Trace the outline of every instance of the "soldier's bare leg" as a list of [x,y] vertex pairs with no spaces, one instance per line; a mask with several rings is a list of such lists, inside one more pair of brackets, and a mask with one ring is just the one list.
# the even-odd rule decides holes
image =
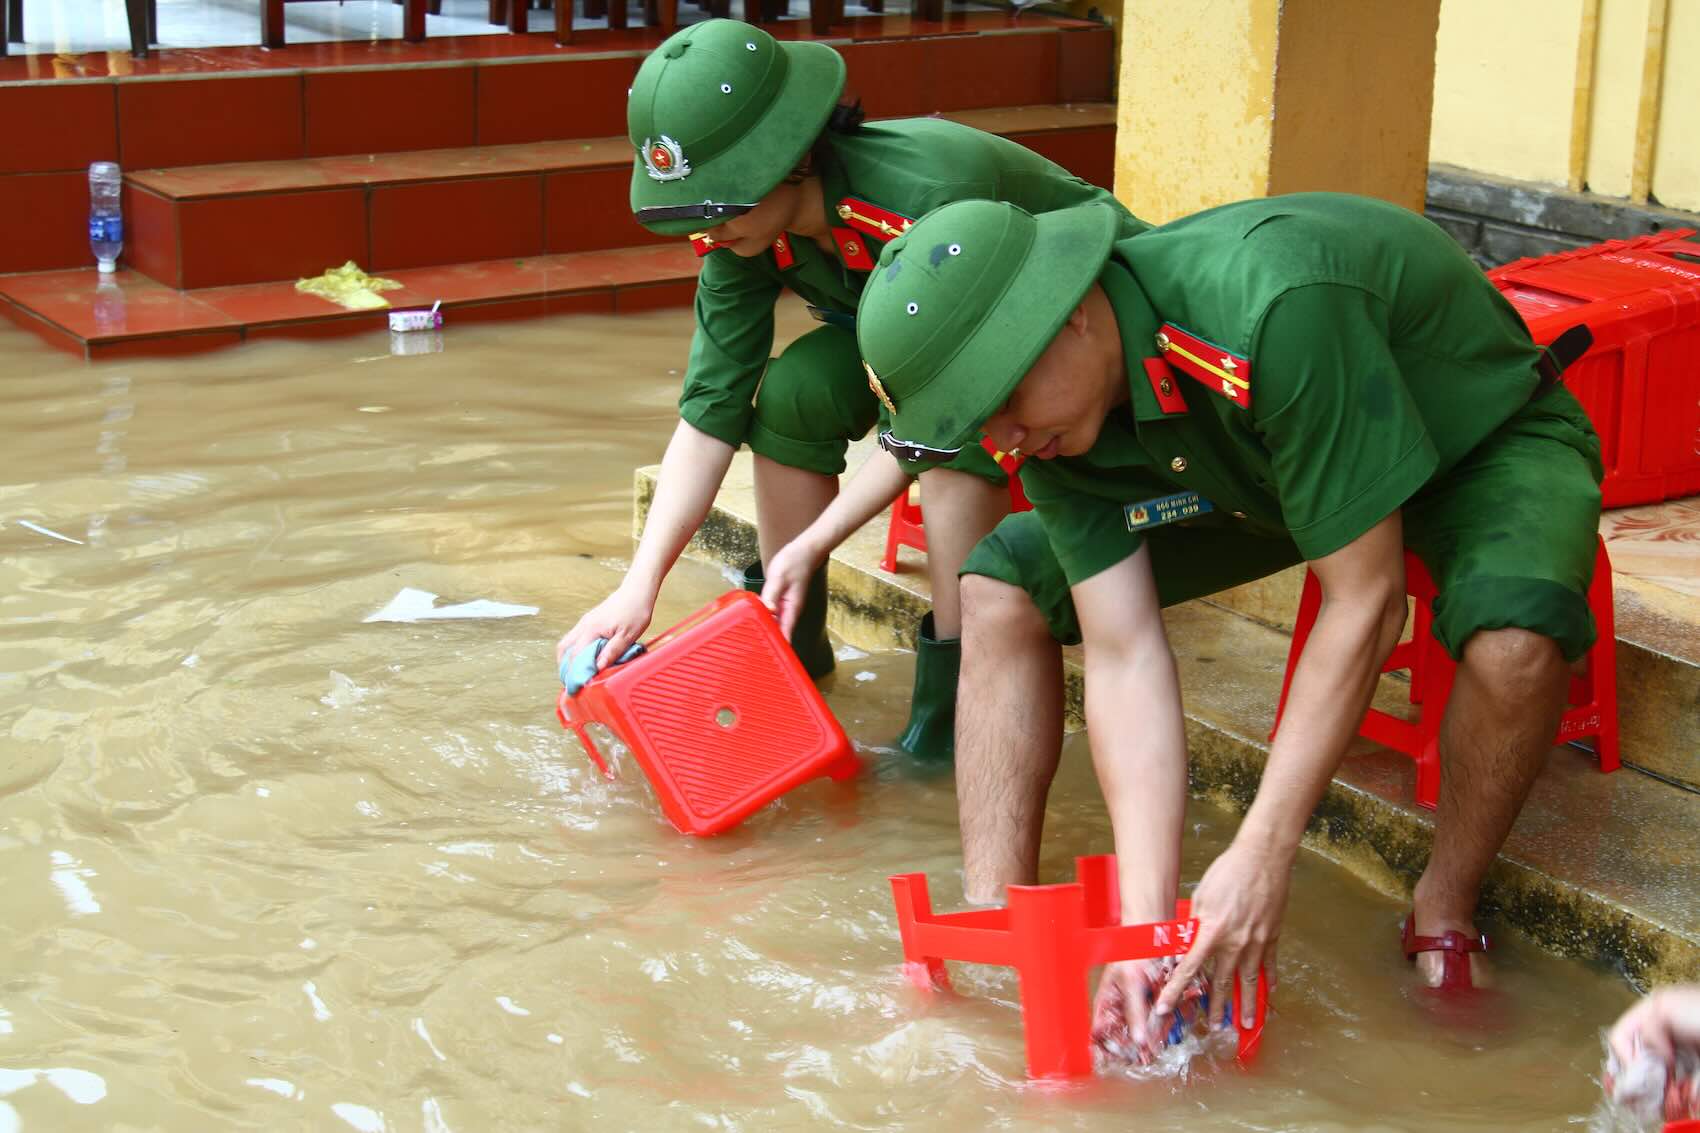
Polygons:
[[935,468],[921,474],[920,481],[927,526],[927,562],[933,602],[933,635],[940,640],[960,637],[962,629],[959,572],[969,553],[1009,510],[1009,489],[972,474],[948,468]]
[[787,466],[756,453],[754,460],[754,478],[758,520],[758,536],[761,558],[764,563],[813,522],[837,496],[839,485],[838,477]]
[[[1522,629],[1506,628],[1479,632],[1468,641],[1448,703],[1440,736],[1442,775],[1433,854],[1414,894],[1415,933],[1433,936],[1451,930],[1470,934],[1481,882],[1508,835],[1553,742],[1571,674],[1558,645],[1550,638]],[[1417,955],[1418,970],[1429,985],[1438,985],[1442,974],[1443,954],[1432,952]],[[1472,963],[1480,962],[1480,954],[1471,954]]]
[[983,576],[971,575],[962,578],[963,656],[958,698],[955,770],[964,858],[964,895],[968,901],[982,904],[1003,903],[1006,885],[1036,883],[1046,797],[1060,757],[1063,726],[1063,685],[1061,651],[1038,608],[1024,590]]

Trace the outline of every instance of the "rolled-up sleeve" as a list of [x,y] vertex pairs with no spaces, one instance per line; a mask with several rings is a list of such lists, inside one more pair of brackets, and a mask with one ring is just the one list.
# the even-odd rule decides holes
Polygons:
[[1269,454],[1285,523],[1304,557],[1313,561],[1341,549],[1399,508],[1429,480],[1439,462],[1435,446],[1389,347],[1389,313],[1383,300],[1355,286],[1326,283],[1297,287],[1278,298],[1265,315],[1257,337],[1253,383],[1253,419]]
[[782,286],[729,251],[720,250],[705,256],[695,298],[696,327],[679,407],[680,417],[698,430],[736,448],[745,441],[753,413],[754,396],[773,347],[774,307]]

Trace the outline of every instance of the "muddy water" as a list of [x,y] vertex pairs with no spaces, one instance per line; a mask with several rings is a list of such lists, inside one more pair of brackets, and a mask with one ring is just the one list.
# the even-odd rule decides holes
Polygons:
[[[671,424],[687,320],[670,314],[450,329],[442,354],[392,358],[383,339],[253,347],[205,359],[82,367],[0,326],[0,522],[0,1131],[131,1130],[921,1129],[1552,1130],[1585,1121],[1597,1098],[1598,1029],[1631,999],[1618,981],[1507,941],[1501,992],[1461,1017],[1415,992],[1394,944],[1402,907],[1313,857],[1300,863],[1265,1056],[1252,1074],[1202,1060],[1188,1082],[1110,1078],[1062,1092],[1024,1086],[1015,981],[999,968],[958,972],[959,998],[924,998],[901,983],[886,875],[926,869],[942,906],[959,896],[952,784],[881,771],[852,788],[811,785],[722,838],[697,842],[674,835],[634,770],[606,784],[552,721],[552,642],[579,610],[611,588],[629,551],[630,468],[657,459]],[[908,657],[846,655],[828,697],[860,745],[894,735],[907,697]],[[1063,877],[1073,854],[1110,848],[1083,742],[1072,740],[1054,796],[1047,869]],[[402,588],[540,606],[537,617],[407,624],[363,622]],[[658,619],[680,617],[726,585],[714,569],[683,565],[669,583]],[[1192,879],[1232,833],[1231,816],[1197,806],[1186,849]]]

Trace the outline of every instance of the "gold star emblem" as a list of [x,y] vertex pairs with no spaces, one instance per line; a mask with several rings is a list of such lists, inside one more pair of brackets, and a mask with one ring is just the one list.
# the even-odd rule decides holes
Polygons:
[[895,415],[897,411],[896,406],[869,363],[864,360],[864,369],[867,375],[869,387],[875,394],[889,413]]
[[1225,356],[1220,359],[1220,367],[1231,374],[1237,369],[1237,362],[1230,356]]

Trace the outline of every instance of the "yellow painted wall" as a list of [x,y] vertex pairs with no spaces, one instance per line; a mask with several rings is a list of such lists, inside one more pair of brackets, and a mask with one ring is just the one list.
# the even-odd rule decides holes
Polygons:
[[[1497,176],[1578,187],[1606,196],[1631,197],[1638,158],[1646,164],[1651,199],[1667,207],[1700,211],[1700,0],[1442,0],[1437,52],[1430,159]],[[1648,34],[1658,12],[1664,12],[1662,39]],[[1589,37],[1589,12],[1598,13]]]
[[1140,217],[1159,223],[1227,201],[1264,195],[1267,184],[1274,100],[1273,81],[1279,0],[1126,0],[1123,7],[1122,49],[1117,114],[1116,194]]
[[1583,0],[1442,0],[1437,44],[1430,160],[1509,177],[1562,184],[1567,180],[1576,58]]
[[1599,0],[1600,6],[1592,91],[1592,109],[1586,143],[1585,182],[1590,191],[1610,196],[1628,197],[1630,193],[1648,14],[1648,0]]
[[1339,0],[1283,0],[1277,52],[1274,128],[1268,193],[1314,190],[1339,191],[1379,197],[1418,211],[1424,208],[1435,55],[1425,47],[1435,42],[1438,0],[1401,0],[1397,3],[1340,4]]
[[1673,0],[1669,8],[1658,129],[1653,155],[1652,195],[1666,207],[1700,212],[1700,0]]
[[1233,200],[1314,189],[1361,193],[1421,210],[1425,189],[1438,0],[1401,0],[1397,3],[1343,3],[1339,0],[1125,0],[1118,105],[1116,192],[1136,213],[1155,224]]

